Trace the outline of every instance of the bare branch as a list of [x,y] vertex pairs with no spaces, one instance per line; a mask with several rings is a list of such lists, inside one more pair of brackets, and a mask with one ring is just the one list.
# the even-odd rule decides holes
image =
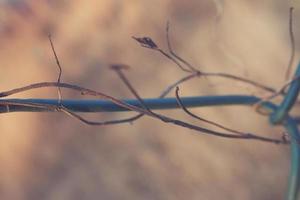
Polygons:
[[[151,38],[147,37],[140,38],[134,37],[132,38],[134,39],[140,43],[142,47],[145,47],[159,52],[164,56],[169,59],[173,62],[178,66],[179,66],[181,70],[186,72],[189,73],[198,74],[198,76],[212,76],[225,78],[245,83],[261,89],[272,93],[276,92],[276,90],[270,87],[252,80],[238,76],[230,74],[225,73],[221,73],[205,72],[198,70],[192,65],[176,53],[174,51],[172,48],[169,36],[169,24],[167,24],[167,29],[166,27],[167,33],[167,38],[168,46],[170,53],[170,54],[167,53],[158,47],[156,43],[155,44]],[[187,69],[182,65],[179,63],[182,62],[185,66],[189,68],[190,69]],[[151,45],[152,41],[155,45],[156,46]]]
[[148,108],[142,99],[126,77],[122,72],[121,69],[123,68],[119,67],[113,67],[116,71],[121,79],[134,96],[135,96],[140,103],[146,110],[147,111],[143,113],[146,115],[155,118],[167,123],[170,123],[183,127],[198,131],[199,132],[205,133],[226,138],[239,139],[251,139],[278,144],[286,144],[286,142],[281,139],[276,139],[259,136],[253,134],[247,133],[248,134],[241,133],[240,135],[224,133],[208,129],[191,124],[190,123],[175,119],[168,117],[167,116],[155,113]]
[[[225,133],[212,130],[191,124],[187,122],[171,118],[167,116],[153,112],[147,106],[121,70],[129,67],[125,65],[112,65],[111,68],[116,71],[116,72],[125,85],[140,103],[140,106],[135,106],[100,92],[75,85],[61,82],[62,69],[50,35],[49,34],[49,39],[56,62],[59,69],[59,73],[57,82],[45,82],[37,83],[3,92],[0,92],[0,98],[34,89],[48,87],[54,87],[58,88],[59,99],[59,103],[61,103],[62,99],[60,88],[65,88],[81,92],[82,95],[89,95],[98,97],[110,101],[115,104],[132,111],[138,112],[140,114],[133,117],[119,120],[96,122],[87,120],[79,115],[69,110],[62,105],[56,106],[37,104],[23,104],[23,105],[50,109],[63,112],[74,118],[84,123],[91,125],[104,125],[131,122],[145,115],[160,120],[164,122],[191,129],[199,132],[227,138],[240,139],[248,139],[274,143],[279,144],[286,144],[286,140],[275,139],[256,135],[249,133],[245,133],[228,128],[211,121],[202,118],[192,113],[183,105],[178,93],[178,88],[176,92],[177,99],[183,110],[191,116],[223,129],[232,133]],[[180,57],[173,51],[169,37],[169,25],[167,25],[166,35],[170,54],[160,49],[152,39],[148,37],[138,38],[132,37],[144,47],[154,50],[159,52],[180,67],[180,69],[190,74],[171,85],[160,95],[161,98],[165,97],[173,88],[182,83],[196,77],[205,76],[215,76],[227,78],[247,83],[271,92],[276,90],[250,80],[229,74],[223,73],[205,73],[198,70],[185,60]],[[10,102],[3,102],[4,105],[15,105],[18,103]]]

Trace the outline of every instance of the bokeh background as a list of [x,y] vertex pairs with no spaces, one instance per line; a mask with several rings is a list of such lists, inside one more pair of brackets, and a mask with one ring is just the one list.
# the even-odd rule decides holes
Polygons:
[[[288,12],[292,2],[279,0],[191,0],[187,1],[175,0],[126,0],[73,1],[43,0],[39,1],[0,0],[0,81],[0,91],[6,90],[36,82],[56,80],[58,71],[47,36],[51,32],[63,69],[62,81],[98,90],[119,98],[133,98],[126,88],[113,72],[107,68],[109,63],[122,63],[132,66],[127,75],[143,98],[156,97],[166,87],[185,75],[174,64],[156,52],[140,47],[130,36],[150,36],[161,48],[166,48],[165,31],[166,22],[170,20],[172,44],[178,53],[202,70],[213,72],[226,72],[246,77],[278,88],[284,81],[284,75],[290,54],[290,46],[288,28]],[[289,164],[289,147],[253,141],[232,140],[214,137],[188,130],[145,117],[134,123],[102,127],[90,127],[60,113],[11,113],[0,115],[0,199],[29,199],[33,200],[44,199],[110,199],[114,200],[123,199],[204,199],[208,200],[225,199],[240,200],[265,199],[283,199],[286,187]],[[193,109],[199,115],[233,128],[272,137],[281,137],[283,131],[281,127],[270,127],[267,118],[256,113],[252,107],[225,107]],[[182,96],[224,94],[250,94],[264,96],[264,92],[244,84],[218,78],[201,78],[181,85]],[[41,89],[12,96],[16,98],[57,98],[56,89]],[[91,119],[98,120],[113,119],[131,115],[132,113],[103,113],[83,115]],[[296,58],[299,58],[300,12],[298,6],[294,13],[294,30],[297,41]],[[181,110],[164,111],[162,113],[208,127],[188,117]],[[77,93],[63,90],[63,98],[83,98]]]

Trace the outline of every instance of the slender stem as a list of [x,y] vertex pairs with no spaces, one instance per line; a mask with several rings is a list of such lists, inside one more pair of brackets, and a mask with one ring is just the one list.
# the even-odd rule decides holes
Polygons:
[[291,141],[291,162],[289,178],[288,185],[288,190],[286,195],[286,199],[289,200],[297,200],[298,195],[299,191],[300,170],[299,168],[300,164],[300,145],[299,147],[300,136],[296,121],[290,118],[287,118],[285,125],[285,127],[290,135],[293,139]]

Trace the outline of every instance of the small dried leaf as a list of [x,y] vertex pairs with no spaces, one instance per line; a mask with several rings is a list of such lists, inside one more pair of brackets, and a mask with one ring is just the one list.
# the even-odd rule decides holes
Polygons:
[[144,37],[140,38],[136,37],[133,36],[132,38],[134,39],[138,42],[144,47],[153,49],[157,49],[158,47],[153,40],[149,37]]

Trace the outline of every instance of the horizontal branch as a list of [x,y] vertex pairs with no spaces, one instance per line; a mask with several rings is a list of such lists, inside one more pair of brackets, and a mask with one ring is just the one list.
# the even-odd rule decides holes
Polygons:
[[[129,111],[129,109],[125,108],[114,103],[110,101],[105,100],[89,99],[78,100],[70,99],[64,99],[59,102],[58,99],[0,99],[0,113],[13,112],[32,112],[53,111],[57,111],[54,106],[58,106],[62,105],[69,110],[73,112],[110,112]],[[258,102],[260,99],[254,96],[232,95],[227,95],[225,96],[204,96],[186,97],[182,97],[181,99],[185,106],[190,108],[193,107],[216,106],[235,105],[252,105]],[[173,109],[180,108],[180,106],[175,98],[155,98],[151,99],[144,99],[145,104],[151,109]],[[139,101],[135,99],[126,99],[121,101],[133,106],[140,107],[141,105]],[[44,106],[31,106],[34,105],[39,105],[39,104]]]

